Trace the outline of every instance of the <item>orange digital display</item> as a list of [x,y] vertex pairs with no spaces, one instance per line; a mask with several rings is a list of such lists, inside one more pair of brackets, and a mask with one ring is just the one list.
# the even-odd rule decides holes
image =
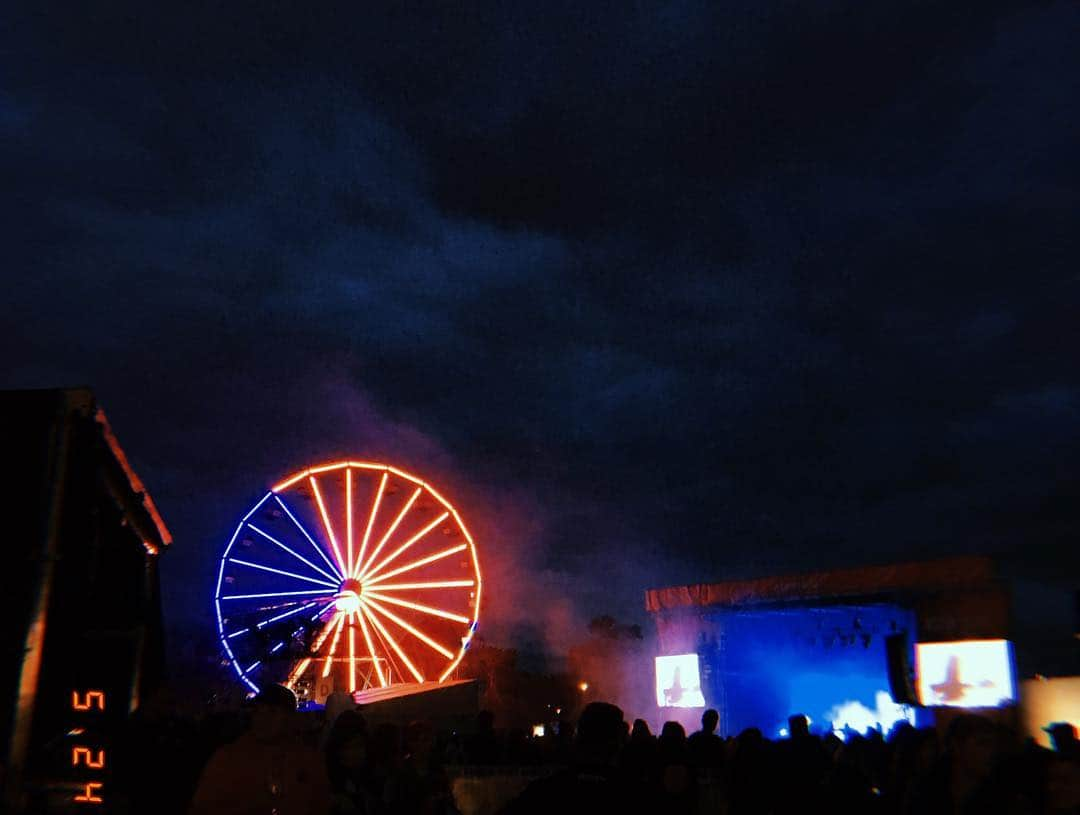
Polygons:
[[[71,746],[71,767],[76,768],[94,770],[104,770],[106,766],[106,750],[96,746],[92,747],[84,744]],[[81,714],[96,711],[105,711],[106,693],[101,690],[88,690],[84,691],[71,690],[71,709]],[[75,794],[72,800],[77,803],[99,805],[104,804],[103,781],[84,781],[80,779],[78,783],[81,791]],[[86,727],[75,726],[68,731],[69,735],[86,737]]]
[[78,746],[72,748],[72,766],[79,766],[81,757],[83,765],[89,768],[96,769],[104,768],[105,764],[105,750],[97,750],[97,759],[92,758],[93,753],[90,748]]
[[87,782],[82,793],[74,797],[74,801],[82,803],[87,803],[100,804],[104,803],[104,799],[96,793],[101,791],[103,784],[99,782]]
[[84,693],[81,702],[79,692],[72,690],[72,709],[80,711],[85,711],[90,710],[96,706],[97,710],[105,711],[105,696],[104,692],[97,690],[91,690]]

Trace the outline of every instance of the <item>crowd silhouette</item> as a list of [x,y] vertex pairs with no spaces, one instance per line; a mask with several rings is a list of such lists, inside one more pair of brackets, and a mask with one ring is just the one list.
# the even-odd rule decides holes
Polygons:
[[[483,810],[511,815],[598,813],[762,815],[793,813],[893,815],[1036,815],[1080,812],[1080,757],[1074,728],[1059,724],[1052,733],[1056,750],[1042,748],[984,717],[962,713],[942,732],[901,724],[888,734],[813,734],[805,716],[791,716],[787,736],[770,741],[756,728],[725,738],[717,734],[718,712],[705,710],[700,729],[688,736],[680,724],[668,721],[655,736],[643,719],[627,723],[620,708],[600,701],[587,704],[576,721],[562,720],[540,737],[498,728],[491,713],[482,712],[468,732],[437,732],[428,722],[368,723],[361,710],[349,705],[332,717],[296,714],[293,695],[283,688],[268,688],[241,713],[216,714],[197,722],[135,716],[117,783],[129,812],[306,815],[449,815]],[[495,807],[477,808],[455,799],[454,780],[462,778],[516,777],[518,784]]]

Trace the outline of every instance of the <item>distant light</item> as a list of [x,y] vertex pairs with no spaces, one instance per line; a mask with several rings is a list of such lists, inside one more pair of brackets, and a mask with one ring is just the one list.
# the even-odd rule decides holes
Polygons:
[[579,690],[582,692],[586,692],[589,688],[589,684],[585,681],[581,681],[578,685]]
[[545,724],[535,724],[532,728],[532,733],[533,737],[538,738],[543,738],[545,735]]

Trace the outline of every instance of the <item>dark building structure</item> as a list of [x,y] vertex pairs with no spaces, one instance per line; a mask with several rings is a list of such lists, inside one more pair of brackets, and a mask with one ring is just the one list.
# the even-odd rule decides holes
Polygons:
[[5,545],[6,561],[1,577],[8,618],[0,633],[6,657],[0,667],[0,731],[4,738],[4,798],[8,811],[75,811],[92,802],[97,811],[109,811],[109,778],[115,758],[113,737],[128,715],[162,680],[165,662],[157,558],[171,543],[170,535],[89,389],[4,392],[0,396],[0,425],[3,429]]

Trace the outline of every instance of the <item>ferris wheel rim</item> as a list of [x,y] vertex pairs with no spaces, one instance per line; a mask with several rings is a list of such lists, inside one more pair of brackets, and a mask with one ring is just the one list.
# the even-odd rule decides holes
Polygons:
[[[358,657],[372,665],[366,682],[378,681],[385,688],[392,664],[403,681],[407,677],[395,654],[416,682],[428,682],[386,628],[390,622],[448,661],[435,682],[444,683],[461,662],[478,626],[481,603],[482,578],[474,538],[455,506],[426,480],[392,465],[370,461],[347,459],[300,469],[274,484],[239,522],[221,557],[215,591],[215,606],[219,638],[228,659],[242,682],[257,694],[261,684],[249,675],[262,665],[259,659],[246,667],[230,645],[230,640],[243,635],[247,629],[226,633],[222,602],[238,600],[286,600],[274,607],[276,615],[258,623],[259,627],[318,607],[312,623],[338,602],[340,588],[350,582],[360,582],[364,599],[357,610],[345,613],[339,605],[322,625],[313,652],[293,664],[283,684],[290,685],[314,662],[324,658],[316,655],[336,627],[326,664],[332,666],[338,639],[345,635],[355,684],[357,634],[370,657]],[[245,526],[314,572],[310,577],[229,556]],[[279,592],[228,594],[223,591],[226,563],[305,581],[308,588]],[[249,520],[272,498],[321,558],[326,570]],[[381,500],[392,475],[416,487],[410,499],[372,549],[368,550]],[[388,555],[383,552],[412,506],[425,491],[445,510]],[[382,474],[363,531],[362,540],[354,555],[355,532],[352,478],[354,470]],[[317,477],[344,470],[346,500],[344,549],[322,496]],[[289,508],[283,493],[307,478],[325,529],[312,535]],[[398,559],[430,532],[449,520],[466,541],[402,565]],[[465,627],[455,649],[412,626],[387,606],[448,621]],[[472,579],[426,580],[408,574],[467,550]],[[454,588],[470,589],[467,614],[457,614],[399,593]],[[270,653],[283,647],[279,641]],[[401,574],[402,580],[389,582]]]

